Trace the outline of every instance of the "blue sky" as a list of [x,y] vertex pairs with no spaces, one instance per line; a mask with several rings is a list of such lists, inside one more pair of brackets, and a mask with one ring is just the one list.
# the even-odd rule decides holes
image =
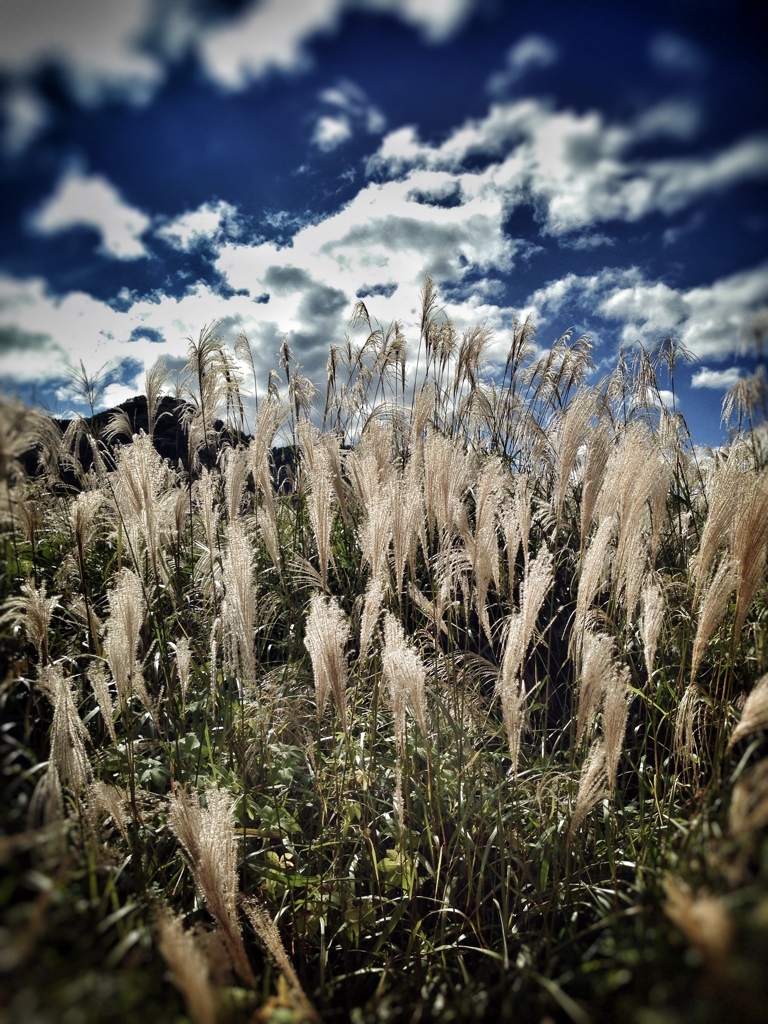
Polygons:
[[534,316],[539,344],[546,347],[568,328],[592,335],[599,372],[612,367],[619,347],[675,335],[699,360],[678,370],[677,399],[697,441],[716,445],[725,435],[718,419],[723,392],[754,365],[744,340],[768,307],[768,93],[764,46],[768,26],[755,3],[720,0],[631,3],[468,0],[174,0],[1,0],[0,67],[0,385],[8,392],[60,412],[68,408],[67,371],[81,359],[89,371],[110,370],[109,405],[140,391],[145,370],[161,356],[176,369],[183,364],[189,338],[215,319],[228,342],[246,332],[264,388],[284,333],[307,375],[323,384],[328,345],[343,341],[355,300],[361,296],[381,323],[401,319],[416,358],[418,293],[426,272],[436,280],[444,309],[460,330],[484,320],[496,338],[489,355],[504,364],[513,317]]

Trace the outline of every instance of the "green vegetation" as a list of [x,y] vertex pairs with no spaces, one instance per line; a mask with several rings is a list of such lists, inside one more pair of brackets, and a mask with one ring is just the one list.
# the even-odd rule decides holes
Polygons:
[[[768,588],[768,439],[761,414],[766,385],[760,372],[728,395],[727,413],[738,419],[729,445],[716,453],[695,452],[680,414],[661,403],[657,374],[665,374],[673,394],[675,362],[687,354],[671,339],[628,356],[595,388],[589,340],[563,337],[544,356],[535,351],[531,323],[515,324],[504,374],[492,379],[483,363],[491,334],[482,326],[458,336],[426,279],[417,354],[408,362],[401,327],[381,328],[359,302],[351,321],[359,341],[330,349],[327,394],[316,396],[285,343],[248,437],[238,365],[211,328],[191,343],[184,398],[186,469],[163,463],[152,441],[167,377],[160,366],[147,379],[149,432],[134,435],[120,412],[103,431],[93,417],[74,422],[63,437],[51,419],[7,403],[0,419],[0,500],[2,504],[2,742],[0,1004],[13,1022],[210,1021],[626,1021],[647,1024],[757,1020],[766,1007],[768,943]],[[34,446],[40,470],[26,475],[17,461]],[[292,448],[277,474],[270,450],[282,440]],[[239,339],[237,356],[250,361],[247,339]],[[84,396],[98,385],[81,372]]]

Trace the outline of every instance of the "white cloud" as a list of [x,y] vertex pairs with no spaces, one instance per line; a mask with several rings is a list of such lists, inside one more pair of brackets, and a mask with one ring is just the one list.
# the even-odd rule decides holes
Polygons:
[[4,0],[2,18],[3,30],[0,34],[0,70],[21,78],[38,67],[52,63],[63,68],[78,98],[87,103],[98,101],[104,94],[117,93],[136,102],[143,102],[151,96],[166,74],[162,62],[141,49],[142,38],[149,26],[154,6],[151,0],[121,0],[119,4],[96,0],[56,0],[55,5],[48,0]]
[[583,251],[605,246],[615,246],[615,240],[603,233],[588,233],[565,237],[561,240],[560,244],[565,247],[579,251]]
[[246,7],[240,15],[205,33],[200,42],[200,57],[206,71],[217,83],[228,89],[242,89],[251,81],[273,70],[295,71],[307,66],[309,59],[303,47],[306,40],[321,32],[332,32],[338,25],[342,5],[340,0],[264,0]]
[[6,126],[2,142],[5,153],[12,158],[22,153],[49,123],[49,112],[46,104],[33,90],[21,84],[17,84],[9,90],[4,98],[3,111],[6,121]]
[[688,100],[665,100],[643,112],[634,123],[633,130],[636,140],[666,136],[686,141],[693,138],[702,124],[701,110],[698,105]]
[[30,227],[40,234],[50,234],[80,226],[92,228],[101,236],[101,248],[104,253],[119,259],[134,259],[148,255],[140,237],[150,225],[150,219],[139,210],[125,203],[113,185],[101,175],[85,175],[74,169],[63,176],[52,196],[42,204],[30,219]]
[[708,64],[708,59],[704,50],[692,41],[672,32],[664,32],[656,35],[651,39],[648,50],[649,58],[656,68],[664,72],[686,76],[699,74],[705,70]]
[[699,230],[704,224],[706,220],[706,216],[703,210],[696,210],[681,224],[675,225],[665,229],[662,235],[662,242],[664,246],[675,245],[682,238]]
[[345,12],[351,10],[391,14],[420,29],[426,41],[437,43],[446,40],[461,26],[475,5],[475,0],[262,0],[246,7],[239,16],[206,31],[199,43],[200,58],[207,73],[224,88],[235,90],[245,88],[249,82],[272,71],[295,72],[307,67],[311,61],[305,45],[312,37],[336,31]]
[[203,204],[195,210],[187,212],[159,228],[155,233],[175,248],[184,251],[189,251],[202,241],[218,242],[226,235],[234,238],[239,234],[238,213],[237,208],[223,200]]
[[713,370],[706,367],[703,367],[693,375],[691,382],[692,386],[696,388],[708,388],[722,390],[727,390],[739,381],[741,375],[738,367],[732,367],[722,370]]
[[[90,374],[104,367],[115,368],[129,358],[140,368],[132,395],[142,390],[144,372],[161,356],[176,363],[186,358],[190,337],[196,338],[204,325],[221,319],[221,331],[231,346],[241,330],[258,339],[265,308],[244,295],[222,297],[205,284],[198,283],[181,296],[169,296],[160,292],[133,299],[127,307],[118,309],[83,292],[71,292],[61,297],[51,294],[45,281],[39,278],[22,280],[0,275],[0,330],[5,335],[0,357],[0,379],[9,378],[24,385],[66,378],[69,369],[81,359]],[[281,335],[276,327],[276,336],[261,350],[255,349],[256,364],[264,380],[274,362]],[[113,390],[112,396],[128,397],[127,392]],[[114,387],[131,387],[130,380]]]
[[743,330],[758,311],[768,306],[768,263],[721,278],[710,284],[687,289],[675,289],[662,282],[648,280],[638,268],[606,269],[595,275],[581,276],[571,274],[534,292],[526,302],[526,311],[531,311],[536,319],[545,320],[564,315],[571,321],[575,313],[596,315],[618,324],[621,343],[629,345],[639,341],[647,347],[667,335],[675,336],[699,359],[721,360],[733,356],[741,347]]
[[559,57],[559,52],[555,44],[541,35],[529,35],[524,37],[508,51],[506,59],[506,69],[491,75],[486,84],[487,91],[493,95],[501,95],[524,76],[530,69],[547,67],[553,65]]
[[554,110],[546,100],[528,99],[511,103],[493,103],[485,117],[466,121],[437,146],[421,142],[412,126],[403,127],[385,136],[378,152],[368,162],[369,173],[401,175],[419,167],[460,172],[467,158],[481,154],[491,159],[484,170],[474,173],[474,187],[465,176],[464,191],[496,192],[510,208],[527,202],[535,205],[548,233],[562,235],[613,220],[633,222],[657,211],[668,215],[685,208],[703,195],[768,177],[768,135],[743,139],[714,154],[664,158],[634,157],[633,150],[640,141],[661,136],[688,137],[696,128],[698,112],[687,104],[661,104],[626,124],[609,124],[598,111]]
[[322,151],[329,152],[334,150],[352,137],[352,130],[349,120],[345,114],[333,116],[322,116],[317,120],[311,141]]
[[355,127],[370,133],[382,133],[386,125],[386,120],[382,112],[372,104],[363,90],[353,82],[342,78],[336,85],[320,91],[319,100],[325,105],[333,108],[334,113],[318,116],[311,142],[325,152],[330,152],[345,142],[352,136]]

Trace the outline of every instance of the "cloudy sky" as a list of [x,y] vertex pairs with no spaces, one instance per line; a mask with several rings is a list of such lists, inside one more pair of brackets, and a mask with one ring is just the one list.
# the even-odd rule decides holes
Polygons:
[[697,441],[715,444],[725,435],[718,418],[723,392],[754,364],[744,348],[750,327],[768,305],[768,83],[765,68],[766,23],[751,0],[647,0],[643,3],[526,0],[4,0],[0,2],[0,387],[59,413],[71,406],[66,390],[67,370],[81,358],[90,373],[106,366],[112,382],[104,400],[110,405],[140,391],[144,372],[162,355],[172,368],[182,366],[189,338],[216,319],[231,344],[242,330],[251,342],[263,387],[284,333],[307,374],[322,382],[329,343],[342,341],[357,297],[385,325],[397,317],[415,348],[417,300],[425,272],[434,276],[445,311],[460,329],[485,320],[496,332],[491,355],[504,363],[513,318],[533,313],[542,347],[570,328],[593,337],[598,371],[612,367],[619,347],[675,335],[699,360],[680,369],[676,396]]

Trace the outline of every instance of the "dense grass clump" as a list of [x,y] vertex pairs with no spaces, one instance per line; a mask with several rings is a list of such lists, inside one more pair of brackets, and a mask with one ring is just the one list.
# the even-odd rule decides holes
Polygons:
[[251,350],[241,337],[234,358],[211,328],[190,344],[188,374],[179,393],[185,452],[178,466],[162,460],[152,436],[168,407],[162,366],[147,377],[147,430],[136,433],[126,414],[76,419],[62,436],[54,420],[7,403],[0,418],[0,499],[2,503],[2,745],[0,999],[12,1021],[349,1021],[444,1020],[697,1022],[758,1019],[765,1005],[768,944],[768,588],[768,445],[760,411],[766,389],[760,373],[728,395],[727,413],[739,419],[729,444],[716,452],[696,452],[679,413],[663,406],[657,377],[686,354],[673,340],[621,357],[609,377],[594,385],[589,339],[563,336],[548,353],[536,351],[531,323],[515,324],[504,370],[484,366],[491,333],[482,326],[458,336],[427,278],[415,359],[397,323],[385,331],[358,302],[352,321],[362,340],[331,348],[324,397],[299,373],[286,343],[249,432],[239,367]]

